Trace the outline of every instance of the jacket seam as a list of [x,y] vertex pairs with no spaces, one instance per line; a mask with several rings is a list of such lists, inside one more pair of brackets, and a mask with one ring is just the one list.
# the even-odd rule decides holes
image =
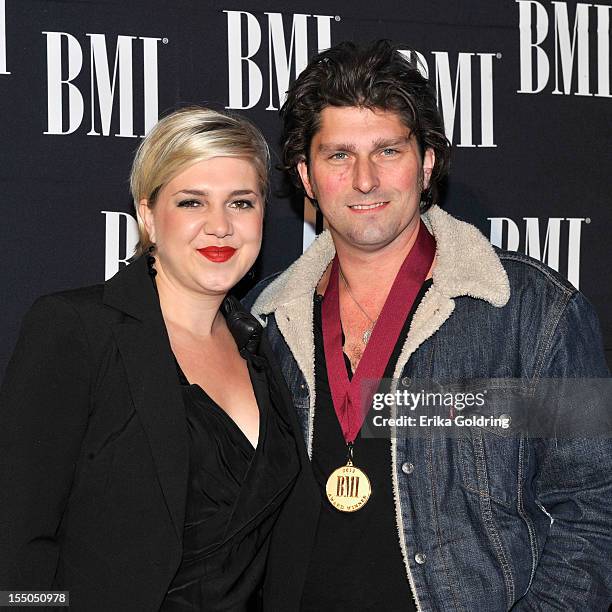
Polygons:
[[442,544],[441,533],[438,517],[439,516],[438,509],[437,490],[435,477],[433,449],[433,433],[428,438],[428,450],[430,470],[430,478],[432,493],[432,510],[435,526],[436,537],[438,545],[440,556],[449,588],[457,611],[462,611],[463,607],[458,600],[453,580],[451,578],[444,548]]
[[514,254],[511,252],[498,252],[497,253],[500,260],[516,262],[527,265],[536,270],[543,275],[555,285],[560,290],[567,294],[571,295],[577,291],[574,287],[569,287],[565,282],[560,279],[547,267],[541,264],[540,262],[519,254]]
[[[494,521],[491,503],[491,497],[483,495],[479,497],[484,522],[495,550],[497,558],[500,564],[505,585],[508,609],[512,605],[515,595],[515,587],[512,572],[502,540]],[[481,438],[474,438],[479,442],[474,445],[477,472],[483,482],[483,489],[489,491],[489,484],[484,453],[484,449]],[[482,436],[482,430],[478,433]]]
[[524,477],[525,467],[524,463],[526,439],[522,435],[519,444],[518,478],[517,479],[517,509],[519,514],[525,523],[528,531],[530,545],[532,558],[532,567],[529,582],[525,591],[526,594],[533,581],[535,574],[538,560],[535,529],[530,518],[526,512],[524,507],[523,492]]
[[[446,577],[456,610],[460,611],[464,610],[457,593],[450,575],[449,564],[442,543],[442,536],[439,519],[439,512],[434,465],[433,438],[429,436],[430,447],[429,445],[430,480],[432,488],[432,513],[435,524],[436,537],[438,542],[439,551]],[[429,353],[429,359],[427,360],[426,372],[428,372],[428,378],[432,379],[435,345],[433,342]]]
[[[555,322],[554,328],[551,332],[548,344],[547,345],[547,352],[549,349],[563,314],[567,311],[570,301],[575,298],[578,293],[576,292],[568,299],[566,301],[559,310],[559,314]],[[551,454],[556,448],[557,438],[555,436],[546,447],[546,450],[541,463],[540,471],[543,472],[548,466],[548,462]],[[535,489],[536,497],[538,496],[539,490],[539,479]],[[550,355],[542,355],[542,362],[544,362],[544,357],[550,357]]]
[[565,294],[564,299],[558,303],[558,308],[549,319],[550,322],[545,331],[544,336],[545,340],[540,350],[540,355],[536,362],[534,370],[534,384],[538,383],[541,377],[541,371],[544,365],[546,358],[549,357],[549,353],[554,336],[558,328],[559,323],[570,301],[577,293],[572,294]]

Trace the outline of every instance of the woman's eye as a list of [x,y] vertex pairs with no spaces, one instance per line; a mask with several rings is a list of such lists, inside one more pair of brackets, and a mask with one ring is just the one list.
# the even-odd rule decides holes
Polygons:
[[252,208],[254,207],[254,203],[252,201],[248,200],[235,200],[230,203],[230,207],[240,209],[245,209]]
[[178,203],[178,207],[183,207],[188,208],[197,207],[201,206],[201,202],[196,200],[183,200]]

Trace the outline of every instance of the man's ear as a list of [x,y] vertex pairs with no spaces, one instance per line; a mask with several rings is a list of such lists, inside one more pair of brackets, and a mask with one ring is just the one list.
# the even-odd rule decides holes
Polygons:
[[303,185],[306,193],[311,200],[315,200],[316,198],[310,180],[308,171],[308,167],[305,160],[301,160],[297,165],[297,170]]
[[435,163],[435,153],[432,148],[428,148],[425,152],[423,163],[423,188],[424,190],[429,188],[430,182],[431,177]]
[[144,198],[140,200],[138,207],[138,216],[147,232],[149,238],[152,243],[156,243],[154,216],[152,210],[149,206],[149,200]]

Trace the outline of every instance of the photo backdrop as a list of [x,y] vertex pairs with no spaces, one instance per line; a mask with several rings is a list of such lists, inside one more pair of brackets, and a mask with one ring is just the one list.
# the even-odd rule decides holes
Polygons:
[[[243,113],[261,128],[278,156],[279,108],[287,87],[315,52],[343,40],[366,41],[386,37],[419,54],[425,70],[436,86],[448,136],[453,145],[451,174],[443,207],[480,228],[495,245],[528,253],[557,269],[586,295],[599,312],[608,357],[612,354],[612,321],[609,244],[612,227],[611,173],[610,2],[586,3],[525,0],[474,0],[466,4],[445,0],[381,1],[167,0],[0,0],[0,128],[3,155],[0,167],[2,221],[0,241],[4,303],[1,322],[0,377],[11,354],[23,314],[39,294],[103,281],[125,264],[137,237],[127,182],[132,156],[142,137],[159,117],[180,106],[199,104]],[[301,254],[322,224],[299,196],[286,194],[280,172],[275,171],[262,251],[255,280],[283,268]]]

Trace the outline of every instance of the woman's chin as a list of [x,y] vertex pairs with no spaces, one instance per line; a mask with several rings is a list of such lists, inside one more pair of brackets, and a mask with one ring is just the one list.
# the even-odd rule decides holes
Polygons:
[[218,274],[213,278],[209,276],[209,277],[201,279],[198,284],[201,292],[208,295],[225,295],[235,286],[239,283],[241,279],[245,276],[246,272],[243,274],[227,274],[229,275]]

